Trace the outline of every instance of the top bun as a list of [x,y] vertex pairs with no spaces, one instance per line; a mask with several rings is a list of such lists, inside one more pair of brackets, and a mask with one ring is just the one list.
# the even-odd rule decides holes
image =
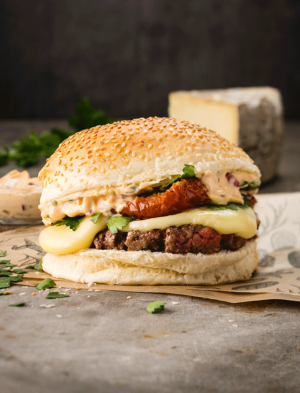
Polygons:
[[244,151],[220,136],[215,132],[203,126],[189,123],[188,121],[166,118],[151,117],[146,119],[142,118],[99,126],[76,133],[64,141],[50,158],[39,174],[39,179],[43,184],[42,204],[56,199],[67,200],[89,196],[104,195],[107,191],[122,187],[139,186],[144,183],[143,187],[158,185],[165,181],[181,175],[184,164],[194,165],[196,177],[200,177],[208,170],[215,172],[222,170],[233,171],[241,170],[255,175],[259,179],[260,173],[258,168]]

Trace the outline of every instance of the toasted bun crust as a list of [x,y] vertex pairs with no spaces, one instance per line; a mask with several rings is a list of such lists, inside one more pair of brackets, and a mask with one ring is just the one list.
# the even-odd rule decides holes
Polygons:
[[40,172],[39,178],[43,186],[42,203],[58,199],[70,198],[74,199],[89,196],[103,195],[107,191],[123,186],[135,186],[144,183],[151,185],[158,184],[162,181],[182,174],[184,164],[194,165],[196,176],[203,174],[208,170],[215,172],[223,169],[234,170],[242,170],[260,176],[259,170],[250,158],[244,151],[220,136],[215,132],[200,125],[192,124],[187,121],[158,117],[145,119],[137,119],[130,121],[124,121],[96,127],[76,133],[62,143]]
[[74,254],[62,255],[47,254],[43,259],[43,270],[55,277],[83,283],[111,283],[123,285],[213,285],[249,279],[258,264],[255,241],[249,241],[246,245],[237,251],[222,251],[214,255],[194,254],[183,255],[145,251],[137,251],[133,252],[127,251],[87,249]]

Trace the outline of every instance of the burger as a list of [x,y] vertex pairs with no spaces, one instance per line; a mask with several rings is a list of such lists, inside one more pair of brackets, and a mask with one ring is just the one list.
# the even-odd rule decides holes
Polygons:
[[96,127],[76,133],[62,143],[39,173],[39,179],[43,186],[40,208],[46,228],[40,233],[39,242],[46,254],[43,260],[43,270],[55,277],[85,283],[100,283],[130,285],[182,285],[210,285],[249,279],[257,265],[256,243],[258,220],[254,210],[255,196],[260,184],[260,171],[245,152],[213,131],[202,126],[177,119],[152,117],[118,122]]

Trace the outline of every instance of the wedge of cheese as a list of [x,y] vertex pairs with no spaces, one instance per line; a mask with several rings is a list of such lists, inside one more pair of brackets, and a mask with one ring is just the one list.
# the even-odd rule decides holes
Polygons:
[[262,181],[265,182],[273,178],[276,173],[280,159],[283,134],[283,107],[280,92],[276,89],[268,87],[254,87],[252,88],[235,88],[223,90],[183,91],[170,93],[169,98],[169,116],[173,118],[183,119],[195,123],[200,124],[212,129],[217,132],[222,136],[244,149],[260,168],[262,175]]

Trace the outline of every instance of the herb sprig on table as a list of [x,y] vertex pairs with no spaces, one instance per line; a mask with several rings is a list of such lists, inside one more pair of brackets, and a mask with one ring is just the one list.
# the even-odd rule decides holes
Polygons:
[[40,157],[48,157],[53,154],[61,142],[79,130],[90,128],[97,125],[102,125],[113,122],[112,118],[105,115],[104,111],[92,109],[91,103],[89,99],[85,97],[76,107],[76,116],[69,119],[69,124],[72,130],[66,130],[58,127],[54,127],[47,131],[43,132],[39,135],[34,131],[27,136],[13,142],[10,150],[8,147],[0,145],[0,167],[6,164],[10,160],[14,160],[18,166],[26,168],[31,166],[37,163]]

